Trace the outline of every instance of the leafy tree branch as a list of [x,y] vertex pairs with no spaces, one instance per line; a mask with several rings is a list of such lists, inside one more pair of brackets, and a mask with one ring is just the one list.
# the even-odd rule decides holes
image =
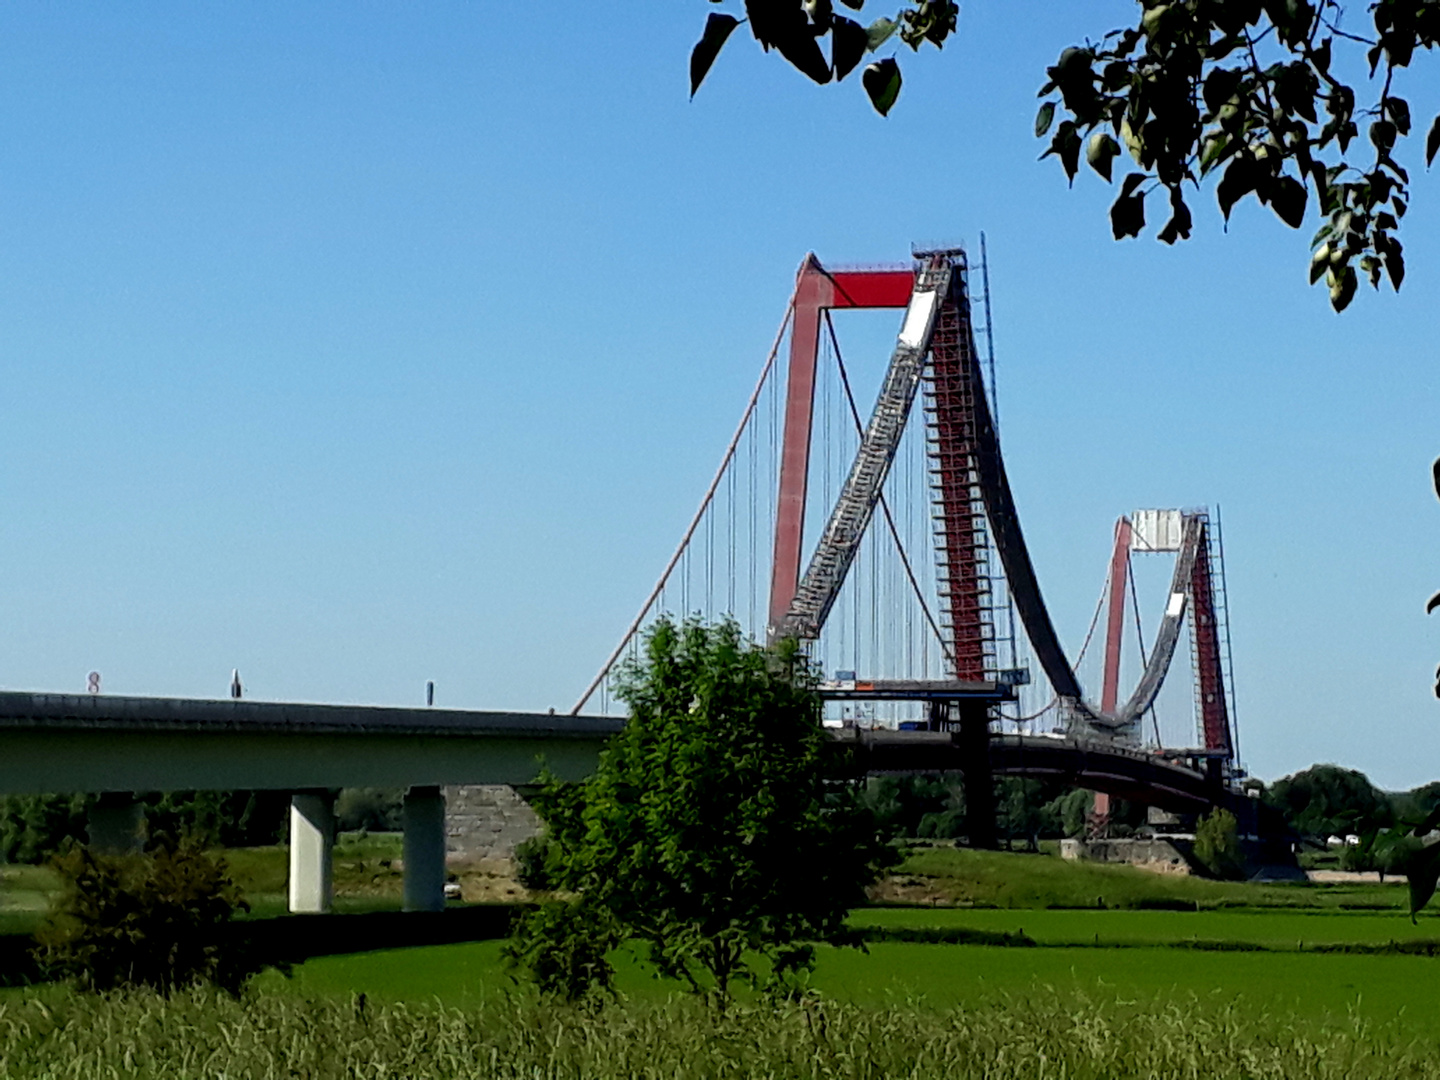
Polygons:
[[[1120,189],[1109,213],[1114,238],[1138,237],[1147,225],[1146,199],[1165,197],[1168,213],[1155,237],[1168,244],[1190,237],[1194,225],[1190,199],[1208,184],[1227,223],[1236,204],[1251,194],[1292,228],[1300,228],[1313,207],[1322,221],[1311,241],[1310,282],[1325,281],[1335,311],[1348,307],[1362,278],[1378,289],[1382,278],[1398,291],[1406,270],[1399,232],[1410,201],[1410,176],[1400,150],[1412,132],[1412,104],[1397,92],[1396,76],[1440,40],[1440,0],[1379,0],[1364,10],[1370,25],[1352,30],[1341,0],[1140,0],[1138,22],[1063,50],[1048,72],[1034,129],[1073,183],[1083,153],[1089,168]],[[745,0],[745,20],[712,12],[691,61],[693,95],[732,29],[748,20],[755,38],[819,83],[841,80],[859,61],[859,46],[873,53],[895,36],[916,51],[927,41],[940,48],[956,28],[956,5],[950,0],[927,1],[861,27],[855,20],[834,13],[828,0]],[[862,81],[874,107],[884,115],[894,103],[902,80],[893,54],[868,65]],[[1440,149],[1439,116],[1428,127],[1423,154],[1427,167]],[[864,0],[843,0],[858,12]],[[828,62],[820,43],[829,37]]]

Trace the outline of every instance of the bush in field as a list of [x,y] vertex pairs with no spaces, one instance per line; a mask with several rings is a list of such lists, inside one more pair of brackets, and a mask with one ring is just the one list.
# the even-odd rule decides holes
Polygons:
[[1239,841],[1237,820],[1231,812],[1222,808],[1218,808],[1198,820],[1195,833],[1194,854],[1196,859],[1211,875],[1224,880],[1241,880],[1245,875],[1245,860]]
[[102,857],[79,845],[51,862],[62,881],[45,922],[36,935],[36,958],[52,975],[71,978],[87,989],[104,990],[139,985],[165,992],[204,981],[235,993],[257,966],[229,924],[235,912],[249,910],[224,861],[190,841],[143,855]]
[[942,773],[930,775],[871,776],[865,783],[862,800],[875,816],[885,834],[894,837],[917,837],[943,839],[963,837],[966,831],[965,802],[963,781],[958,773]]
[[546,883],[564,897],[524,918],[506,952],[545,990],[573,999],[610,981],[609,949],[629,939],[643,944],[660,972],[724,1003],[735,980],[779,986],[813,965],[813,942],[851,940],[844,921],[892,854],[878,839],[876,823],[830,753],[813,671],[792,640],[769,650],[746,642],[733,620],[712,626],[661,620],[647,636],[643,657],[626,667],[619,695],[631,709],[627,725],[603,750],[596,772],[582,784],[546,783],[533,803],[547,825],[548,840],[538,861]]
[[1031,851],[1038,851],[1040,838],[1061,835],[1063,828],[1062,816],[1055,811],[1053,787],[1038,780],[1015,777],[1001,777],[997,785],[997,828],[1009,848],[1016,840],[1023,840]]

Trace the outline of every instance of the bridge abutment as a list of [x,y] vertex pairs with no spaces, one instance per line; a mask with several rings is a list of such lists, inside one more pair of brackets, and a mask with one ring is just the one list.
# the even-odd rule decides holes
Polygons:
[[445,798],[440,786],[413,786],[406,791],[402,809],[403,831],[403,906],[405,911],[442,911],[445,905],[444,889],[446,877],[446,833]]
[[292,795],[290,815],[289,856],[289,910],[293,913],[323,913],[330,910],[333,893],[333,846],[335,833],[334,794],[329,792],[305,792]]

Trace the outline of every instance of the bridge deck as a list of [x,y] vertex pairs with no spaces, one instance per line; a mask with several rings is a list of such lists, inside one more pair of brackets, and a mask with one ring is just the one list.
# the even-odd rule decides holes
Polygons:
[[[1182,813],[1202,813],[1218,803],[1227,806],[1235,797],[1195,768],[1119,745],[1042,736],[994,736],[989,743],[989,763],[993,774],[1057,780]],[[834,733],[837,743],[854,746],[857,767],[871,773],[965,772],[965,745],[952,733],[937,732],[846,729]]]
[[540,756],[557,775],[577,779],[591,772],[604,741],[624,725],[619,718],[487,711],[5,692],[0,693],[0,793],[136,791],[245,788],[290,790],[350,786],[400,787],[460,783],[529,783],[538,775]]

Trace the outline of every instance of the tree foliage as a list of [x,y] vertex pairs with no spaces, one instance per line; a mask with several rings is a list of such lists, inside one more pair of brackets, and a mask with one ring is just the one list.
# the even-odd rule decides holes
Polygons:
[[548,828],[541,853],[529,852],[527,875],[556,890],[560,898],[524,919],[507,951],[546,990],[574,998],[610,982],[608,951],[627,939],[642,944],[659,972],[724,1001],[736,980],[781,982],[810,968],[814,941],[846,942],[845,917],[890,858],[874,823],[827,748],[813,670],[791,641],[767,650],[746,642],[732,620],[715,625],[661,621],[648,634],[643,652],[624,672],[619,693],[630,709],[629,722],[603,751],[596,772],[582,784],[547,782],[532,802]]
[[[273,844],[282,837],[290,798],[286,791],[180,791],[148,794],[142,797],[149,846],[153,848],[189,837],[211,846],[235,847]],[[37,864],[87,839],[88,817],[97,799],[91,794],[0,796],[0,862]]]
[[81,795],[13,795],[0,797],[0,863],[38,864],[57,853],[70,842],[84,842],[89,812],[96,797]]
[[867,778],[862,797],[886,835],[893,838],[954,839],[966,836],[966,810],[963,777],[959,773],[879,775]]
[[1237,820],[1233,813],[1223,808],[1217,808],[1199,819],[1196,826],[1194,846],[1194,854],[1197,861],[1212,875],[1223,880],[1239,880],[1245,876],[1245,860],[1239,841]]
[[[1226,223],[1236,203],[1251,194],[1291,228],[1299,228],[1314,207],[1322,224],[1311,240],[1310,282],[1325,281],[1335,311],[1348,307],[1362,278],[1378,289],[1382,276],[1398,291],[1406,270],[1398,233],[1410,201],[1410,172],[1401,162],[1405,140],[1419,130],[1396,79],[1416,55],[1440,43],[1440,0],[1379,0],[1361,9],[1330,0],[1139,0],[1137,22],[1064,49],[1046,73],[1034,129],[1073,183],[1083,153],[1087,164],[1108,183],[1120,182],[1109,216],[1115,239],[1138,236],[1147,226],[1146,199],[1164,197],[1168,210],[1155,236],[1166,244],[1190,237],[1193,225],[1190,197],[1210,184]],[[842,78],[860,34],[872,52],[896,34],[914,50],[927,41],[941,47],[956,27],[956,0],[928,0],[871,23],[868,29],[832,10],[829,0],[744,0],[753,36],[819,83]],[[739,19],[713,12],[692,61],[692,94]],[[899,92],[901,74],[894,55],[869,66],[864,83],[875,107],[885,114]],[[1427,127],[1423,153],[1427,167],[1440,147],[1440,116]],[[832,50],[828,63],[819,44],[828,35]],[[842,0],[857,11],[864,0]],[[870,75],[884,64],[885,79]]]
[[1372,833],[1393,823],[1394,813],[1389,797],[1374,787],[1363,773],[1330,764],[1319,764],[1279,780],[1267,790],[1266,799],[1303,836],[1322,838],[1329,836]]
[[[880,17],[866,25],[835,11],[831,0],[743,0],[744,17],[711,10],[691,56],[690,71],[692,98],[734,29],[747,22],[752,34],[766,52],[773,50],[818,84],[842,80],[869,54],[895,40],[917,50],[927,41],[939,48],[955,29],[958,7],[952,0],[923,0],[918,5],[902,9],[895,17]],[[898,63],[892,55],[869,63],[862,74],[862,85],[875,109],[885,116],[896,101],[903,81]],[[840,0],[844,6],[858,13],[865,0]]]

